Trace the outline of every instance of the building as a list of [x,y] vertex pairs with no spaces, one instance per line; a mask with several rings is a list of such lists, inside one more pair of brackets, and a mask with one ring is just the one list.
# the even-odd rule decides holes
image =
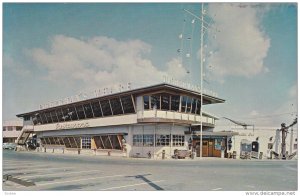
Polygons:
[[15,143],[17,139],[21,132],[23,125],[23,121],[19,120],[14,120],[16,121],[4,121],[3,124],[3,129],[2,133],[3,143]]
[[[227,152],[233,153],[233,151],[237,151],[237,157],[242,157],[244,152],[252,152],[256,153],[253,158],[259,158],[259,154],[261,154],[262,158],[266,159],[275,158],[276,153],[280,157],[281,153],[282,135],[281,130],[277,127],[255,127],[254,129],[250,128],[249,129],[245,129],[241,127],[232,127],[232,131],[238,132],[239,133],[231,138],[232,144],[232,148]],[[298,136],[297,131],[297,127],[292,128],[294,129],[289,129],[286,139],[286,154],[288,155],[297,154],[298,142],[297,138]]]
[[[111,94],[99,96],[94,98],[42,109],[17,115],[19,117],[24,119],[24,124],[23,135],[33,133],[37,135],[37,140],[41,146],[38,150],[47,152],[72,153],[106,155],[116,156],[139,157],[165,158],[169,158],[173,156],[175,150],[190,150],[195,149],[198,157],[200,153],[200,124],[202,120],[203,128],[203,156],[212,156],[221,157],[221,150],[226,150],[227,141],[227,137],[232,135],[232,133],[213,134],[215,122],[218,118],[213,115],[203,111],[202,119],[200,117],[201,100],[201,94],[196,91],[165,83]],[[225,100],[207,94],[203,94],[203,105],[221,103]],[[208,150],[210,144],[214,147],[212,153]]]

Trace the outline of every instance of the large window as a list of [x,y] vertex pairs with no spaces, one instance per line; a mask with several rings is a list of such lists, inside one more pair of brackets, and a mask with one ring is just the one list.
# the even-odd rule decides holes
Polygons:
[[143,96],[144,104],[144,108],[145,110],[150,109],[149,97],[150,96],[147,95]]
[[170,135],[156,135],[156,146],[169,146],[170,144]]
[[76,105],[76,109],[78,116],[79,119],[85,119],[85,115],[84,110],[82,105],[78,105],[77,107]]
[[51,116],[52,119],[54,123],[57,122],[58,122],[58,120],[55,110],[54,110],[50,112]]
[[58,117],[59,122],[64,122],[64,120],[63,116],[64,116],[61,109],[57,109],[56,112],[56,113]]
[[102,110],[104,116],[108,116],[112,115],[112,114],[109,101],[107,100],[102,100],[104,101],[100,101],[101,106]]
[[61,117],[65,120],[63,121],[71,121],[71,117],[70,113],[69,108],[65,107],[66,108],[62,108],[63,113],[63,117]]
[[137,135],[133,135],[133,146],[143,146],[143,135],[139,135],[141,134]]
[[94,113],[95,118],[96,117],[102,117],[102,112],[100,106],[99,101],[95,101],[90,105],[92,105],[92,109]]
[[192,106],[191,113],[194,114],[195,114],[196,108],[197,103],[196,105],[197,101],[196,99],[192,99]]
[[143,145],[146,146],[153,146],[154,144],[154,135],[152,134],[145,134],[143,137]]
[[160,95],[151,95],[151,109],[156,109],[160,110]]
[[82,149],[91,149],[91,137],[82,137]]
[[115,99],[111,99],[110,102],[113,112],[113,115],[116,115],[123,114],[123,111],[121,103],[119,98],[113,98]]
[[83,105],[85,114],[86,116],[86,118],[93,118],[93,114],[90,103],[85,104]]
[[174,111],[178,112],[179,110],[180,100],[180,96],[178,95],[171,95],[171,110]]
[[187,97],[186,102],[187,104],[186,109],[186,113],[190,113],[191,112],[191,108],[192,100],[190,97]]
[[78,120],[78,117],[74,106],[70,106],[68,109],[69,113],[68,113],[72,120]]
[[44,124],[48,123],[46,118],[45,113],[41,113],[41,116],[43,124]]
[[200,100],[197,99],[197,103],[196,114],[200,114],[201,104]]
[[170,95],[166,94],[162,94],[161,97],[161,110],[170,110]]
[[187,97],[186,96],[182,96],[181,105],[181,112],[186,112],[186,107]]
[[184,146],[184,135],[172,135],[172,145],[175,146]]
[[125,97],[121,97],[122,106],[123,106],[124,113],[133,113],[135,112],[133,102],[131,96],[127,96]]

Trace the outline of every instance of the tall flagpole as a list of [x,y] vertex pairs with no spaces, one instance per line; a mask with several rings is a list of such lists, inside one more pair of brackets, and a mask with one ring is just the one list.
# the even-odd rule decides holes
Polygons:
[[203,2],[201,5],[201,38],[200,55],[200,88],[201,103],[200,112],[200,159],[202,156],[202,144],[203,122],[202,116],[203,100],[203,46],[204,28],[203,23],[204,19],[203,14]]

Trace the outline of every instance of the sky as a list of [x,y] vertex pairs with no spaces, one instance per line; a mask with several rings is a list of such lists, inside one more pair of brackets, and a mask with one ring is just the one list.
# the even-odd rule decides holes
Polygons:
[[[3,3],[3,45],[2,88],[2,120],[16,120],[16,114],[37,110],[39,105],[95,89],[114,86],[131,82],[133,88],[162,83],[164,75],[183,81],[200,85],[200,39],[201,21],[183,9],[189,10],[197,16],[201,15],[201,3],[92,3],[88,4],[54,3]],[[297,3],[206,3],[204,17],[205,21],[203,73],[204,79],[204,87],[217,93],[219,98],[226,99],[225,103],[205,106],[204,110],[221,118],[218,124],[227,123],[221,117],[225,117],[259,126],[279,126],[283,122],[290,124],[297,115],[297,70]]]

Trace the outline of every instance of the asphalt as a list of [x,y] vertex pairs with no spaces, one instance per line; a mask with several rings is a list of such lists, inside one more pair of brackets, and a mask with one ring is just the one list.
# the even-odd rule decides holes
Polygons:
[[3,159],[2,172],[5,176],[2,186],[4,191],[35,191],[39,190],[48,191],[54,190],[91,191],[198,191],[298,191],[297,161],[269,160],[236,160],[230,159],[210,158],[179,160],[156,160],[136,158],[110,157],[104,156],[82,155],[58,154],[38,152],[18,152],[7,150],[3,150]]

